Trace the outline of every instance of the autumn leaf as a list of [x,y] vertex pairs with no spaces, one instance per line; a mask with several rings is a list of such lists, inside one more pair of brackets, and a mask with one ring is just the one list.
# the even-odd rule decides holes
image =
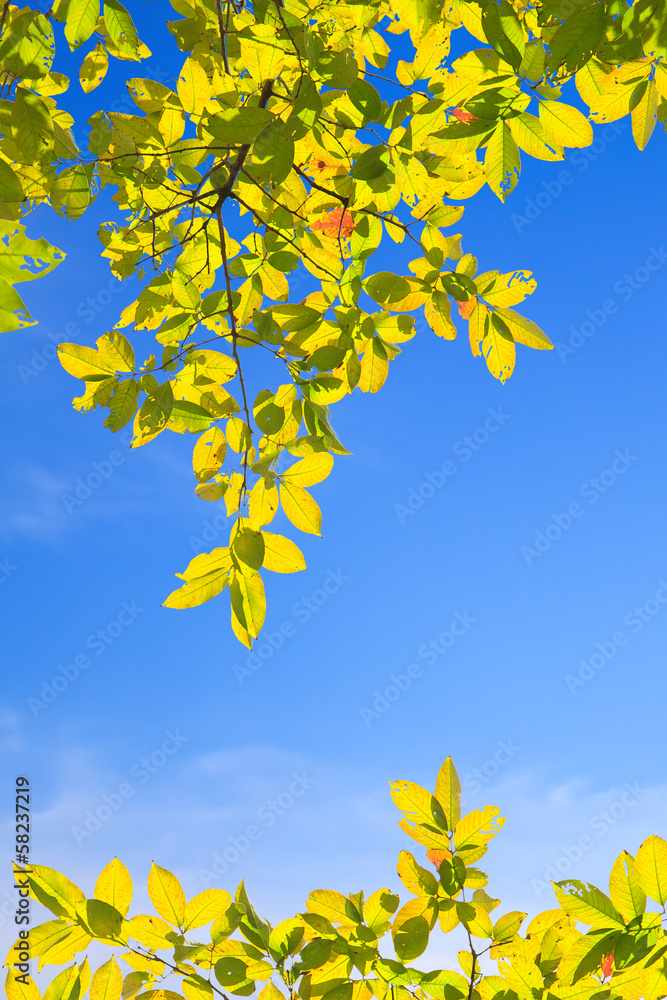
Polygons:
[[469,123],[477,120],[477,116],[476,116],[469,112],[464,110],[463,108],[459,107],[452,109],[450,113],[459,121],[465,123]]
[[332,210],[324,215],[321,219],[311,225],[311,229],[315,231],[321,231],[324,235],[335,239],[341,237],[349,237],[355,229],[355,224],[350,212],[341,208]]
[[435,867],[438,872],[443,860],[447,859],[451,856],[449,851],[432,848],[426,851],[426,853],[428,859]]
[[604,956],[601,961],[601,967],[604,979],[611,975],[613,969],[614,951],[612,950],[611,952]]
[[465,319],[469,318],[477,302],[477,296],[472,296],[467,300],[458,302],[457,304],[460,315]]

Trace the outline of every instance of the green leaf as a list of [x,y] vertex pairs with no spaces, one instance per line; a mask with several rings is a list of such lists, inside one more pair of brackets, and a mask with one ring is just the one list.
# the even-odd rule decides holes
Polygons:
[[255,531],[249,528],[240,528],[236,532],[230,546],[234,563],[243,575],[250,577],[254,576],[261,567],[263,563],[265,551],[265,543],[262,531]]
[[117,0],[104,0],[104,7],[103,14],[105,26],[113,42],[117,45],[127,45],[134,49],[138,44],[139,40],[131,17],[123,5]]
[[205,130],[219,142],[231,145],[241,145],[254,142],[268,124],[273,121],[273,115],[267,109],[247,107],[226,109],[209,116],[204,125]]
[[271,122],[259,133],[254,143],[251,162],[252,172],[257,174],[261,178],[270,178],[274,184],[281,184],[287,177],[291,171],[294,159],[294,142],[287,134],[283,124],[279,119]]
[[574,73],[579,67],[583,66],[598,49],[603,35],[605,20],[604,4],[592,3],[582,9],[572,11],[550,40],[546,63],[549,74],[556,75],[560,70],[568,74]]
[[107,902],[97,899],[90,899],[79,902],[76,907],[78,917],[83,924],[86,930],[94,938],[107,940],[115,938],[119,935],[123,921],[123,914]]
[[512,5],[504,0],[499,3],[494,3],[483,7],[482,14],[482,23],[484,32],[489,43],[502,58],[516,69],[520,66],[524,51],[524,40],[523,29]]
[[47,106],[39,96],[19,86],[11,110],[11,127],[12,139],[20,151],[22,160],[30,165],[43,156],[46,151],[53,147],[54,139],[53,123]]
[[486,178],[490,188],[503,202],[507,196],[517,185],[521,169],[521,163],[519,150],[509,128],[505,122],[501,121],[497,126],[487,146],[485,161],[485,170]]
[[18,203],[24,200],[24,194],[20,179],[10,165],[5,161],[0,159],[0,201],[8,203]]

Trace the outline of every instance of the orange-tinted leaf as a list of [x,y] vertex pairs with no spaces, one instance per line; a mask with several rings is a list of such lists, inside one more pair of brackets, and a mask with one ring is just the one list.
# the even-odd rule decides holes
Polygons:
[[327,213],[310,227],[315,231],[320,231],[326,236],[333,238],[343,237],[348,238],[354,230],[355,224],[351,215],[348,211],[341,208],[332,210]]
[[451,113],[455,118],[461,122],[465,123],[469,123],[473,121],[477,120],[477,116],[476,116],[469,112],[464,110],[463,108],[457,107],[452,110]]

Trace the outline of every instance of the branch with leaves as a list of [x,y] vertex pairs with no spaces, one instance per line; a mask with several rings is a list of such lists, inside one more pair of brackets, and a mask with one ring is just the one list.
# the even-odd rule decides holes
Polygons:
[[[7,959],[7,1000],[43,1000],[39,988],[17,960],[29,933],[31,956],[39,958],[39,972],[46,966],[65,966],[42,993],[47,1000],[129,1000],[211,1000],[257,994],[263,1000],[515,1000],[523,997],[535,1000],[634,1000],[667,997],[667,934],[661,925],[667,899],[667,843],[657,835],[646,838],[635,857],[623,851],[612,867],[608,895],[590,884],[571,879],[553,883],[557,906],[534,917],[521,935],[526,914],[515,910],[491,919],[500,902],[486,891],[488,876],[476,866],[504,822],[496,806],[461,814],[461,785],[450,757],[441,767],[433,793],[407,780],[391,785],[393,800],[403,815],[399,827],[426,851],[425,868],[409,850],[399,853],[397,872],[410,897],[402,906],[398,895],[383,887],[367,897],[362,891],[345,896],[336,890],[313,890],[303,911],[273,926],[252,907],[243,881],[233,897],[225,889],[207,888],[188,902],[177,876],[153,863],[148,878],[148,893],[156,913],[128,916],[134,888],[128,871],[117,857],[100,873],[91,899],[65,876],[45,866],[15,867],[16,882],[56,917],[21,934]],[[469,947],[458,952],[459,969],[420,970],[412,964],[424,954],[437,924],[445,935],[461,927]],[[92,973],[88,953],[98,957],[97,943],[112,948],[113,955]],[[497,964],[497,972],[486,972],[479,961],[484,955]],[[387,957],[386,937],[390,936],[394,957]]]
[[[263,571],[286,573],[306,568],[295,541],[268,530],[279,508],[296,530],[319,536],[322,512],[309,490],[329,476],[335,456],[349,454],[331,427],[330,408],[353,391],[376,393],[383,387],[392,361],[415,335],[417,314],[444,341],[457,338],[457,316],[467,324],[471,350],[503,382],[513,373],[517,343],[539,350],[553,347],[539,327],[513,309],[535,290],[536,280],[525,270],[479,272],[477,256],[463,250],[461,234],[449,231],[460,222],[466,201],[487,185],[503,201],[519,182],[522,156],[559,162],[566,147],[585,147],[593,141],[593,125],[630,116],[637,146],[643,150],[657,121],[667,122],[667,23],[663,7],[649,0],[600,2],[460,0],[253,0],[172,0],[182,19],[167,23],[185,62],[173,87],[145,77],[126,82],[137,114],[99,111],[90,117],[88,150],[79,150],[71,137],[72,117],[56,105],[70,82],[53,67],[58,32],[73,51],[86,45],[79,80],[86,93],[100,84],[111,58],[138,62],[150,55],[120,0],[59,0],[48,14],[5,4],[0,15],[0,78],[4,84],[0,149],[0,325],[11,330],[33,322],[13,286],[56,267],[61,255],[45,241],[27,241],[20,219],[44,202],[69,219],[79,218],[102,190],[111,192],[121,215],[100,228],[99,236],[115,277],[139,276],[141,293],[95,346],[60,344],[59,357],[66,370],[86,383],[77,410],[108,409],[105,426],[116,432],[132,420],[136,448],[167,430],[195,435],[193,466],[197,495],[207,502],[223,500],[231,522],[229,545],[196,556],[180,576],[183,584],[164,601],[168,608],[190,608],[229,590],[233,632],[248,647],[259,634],[265,617]],[[405,274],[371,270],[372,259],[388,242],[417,248]],[[259,381],[253,362],[260,348],[280,362],[274,383]],[[481,46],[450,59],[450,36],[463,27]],[[131,342],[144,343],[146,330],[155,336],[154,351],[142,362]],[[297,297],[296,269],[309,273],[312,291]],[[561,97],[573,80],[586,113]],[[413,58],[396,60],[391,47],[396,35]]]

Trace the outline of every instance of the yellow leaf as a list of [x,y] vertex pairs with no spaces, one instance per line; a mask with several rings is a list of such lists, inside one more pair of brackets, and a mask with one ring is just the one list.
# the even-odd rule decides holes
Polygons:
[[490,373],[504,383],[511,376],[515,363],[515,345],[513,339],[509,339],[501,333],[493,322],[489,322],[481,347]]
[[93,976],[90,989],[90,1000],[119,1000],[123,986],[123,979],[122,972],[113,957],[95,971]]
[[521,112],[518,116],[508,119],[507,123],[514,139],[519,147],[533,157],[544,160],[564,160],[564,152],[562,146],[555,143],[538,118],[526,112]]
[[133,891],[132,881],[128,869],[115,857],[100,873],[95,886],[94,897],[107,903],[112,906],[126,917],[132,899]]
[[258,995],[257,1000],[285,1000],[285,996],[277,987],[273,982],[269,981],[266,986],[262,989]]
[[135,362],[134,353],[130,344],[120,332],[104,333],[96,342],[97,349],[65,342],[58,347],[59,359],[63,367],[72,375],[80,379],[102,375],[109,377],[119,372],[133,372]]
[[500,817],[498,807],[488,806],[481,810],[475,810],[462,818],[457,824],[454,831],[454,844],[457,851],[467,865],[482,857],[485,852],[489,840],[499,832],[504,823],[504,817]]
[[435,334],[447,340],[452,340],[456,338],[457,330],[451,319],[451,308],[449,297],[444,293],[435,289],[425,306],[425,317],[429,325]]
[[654,901],[663,904],[667,901],[667,843],[661,838],[655,835],[651,835],[641,844],[634,861],[634,872],[643,891]]
[[182,110],[174,107],[166,106],[161,113],[157,123],[158,129],[165,142],[167,148],[180,140],[183,134],[185,127],[185,116]]
[[508,327],[513,338],[517,342],[534,349],[547,350],[553,349],[553,344],[536,324],[510,309],[496,309],[497,313]]
[[482,938],[491,938],[493,928],[491,919],[488,913],[478,904],[470,902],[457,902],[456,907],[457,915],[461,923],[475,936]]
[[200,116],[203,108],[212,95],[212,89],[205,70],[198,59],[191,56],[186,60],[180,73],[177,85],[177,93],[185,112],[190,115]]
[[623,917],[626,923],[634,917],[643,913],[646,906],[646,894],[641,887],[634,869],[634,858],[626,851],[622,851],[614,863],[610,875],[609,884],[611,901]]
[[182,924],[186,906],[186,900],[184,892],[178,878],[171,872],[153,863],[148,878],[148,893],[154,907],[163,918],[180,927]]
[[284,536],[262,531],[265,545],[264,568],[272,572],[287,573],[297,572],[306,569],[306,564],[303,555],[294,542]]
[[249,494],[249,521],[250,527],[256,530],[271,522],[279,506],[279,499],[278,490],[274,479],[269,480],[262,476],[255,484]]
[[181,980],[181,987],[186,1000],[213,1000],[214,995],[212,985],[206,980],[198,975],[194,975]]
[[81,86],[85,93],[88,93],[97,87],[103,80],[108,70],[108,54],[101,41],[92,51],[87,54],[83,61],[79,71],[79,77]]
[[249,649],[252,649],[252,642],[253,638],[250,634],[241,624],[235,614],[233,604],[231,607],[231,622],[232,630],[239,641]]
[[63,969],[46,988],[43,996],[44,1000],[78,1000],[78,997],[83,994],[82,984],[79,971],[76,965]]
[[228,421],[226,427],[226,437],[229,447],[234,451],[240,454],[244,452],[250,448],[252,437],[250,429],[245,421],[238,417],[231,417]]
[[644,91],[637,105],[631,109],[631,117],[633,138],[639,150],[643,152],[653,132],[657,119],[657,109],[658,93],[654,81],[647,81]]
[[262,576],[258,572],[252,576],[247,576],[239,572],[233,572],[230,584],[230,594],[233,610],[241,625],[253,638],[257,638],[264,622],[266,605]]
[[593,143],[593,131],[590,121],[577,109],[569,105],[556,101],[540,101],[539,108],[539,119],[546,131],[557,145],[571,147],[585,147]]
[[280,492],[281,504],[285,514],[294,526],[303,532],[321,535],[321,512],[314,498],[304,489],[289,482],[282,481]]
[[31,896],[58,916],[76,920],[76,904],[85,900],[85,896],[81,889],[60,873],[53,869],[38,865],[32,865],[28,877]]
[[302,487],[307,487],[315,485],[327,478],[333,468],[334,460],[332,455],[327,452],[320,452],[298,461],[282,474],[290,483]]
[[443,809],[448,823],[448,830],[454,830],[460,818],[461,783],[451,757],[448,757],[441,767],[436,780],[435,796]]
[[[5,985],[5,992],[8,1000],[40,1000],[40,993],[38,988],[31,978],[12,967],[8,969]],[[27,982],[17,981],[17,976],[27,979]]]
[[157,950],[167,948],[173,948],[176,934],[173,928],[164,920],[159,917],[147,915],[136,915],[129,921],[128,928],[129,936],[148,948]]
[[200,483],[205,482],[213,477],[221,469],[226,453],[226,442],[224,434],[219,427],[213,426],[204,432],[197,441],[193,450],[193,468],[195,475]]
[[[368,344],[361,360],[361,371],[358,383],[359,391],[374,393],[380,390],[386,380],[388,373],[388,360],[386,348],[379,338],[373,337]],[[398,304],[392,304],[391,309],[398,308]]]
[[215,571],[189,581],[182,587],[174,591],[167,597],[162,606],[173,609],[186,609],[201,605],[219,594],[229,583],[228,569]]
[[231,904],[231,896],[227,891],[215,888],[202,891],[187,903],[184,916],[184,930],[188,930],[205,925],[223,915]]

